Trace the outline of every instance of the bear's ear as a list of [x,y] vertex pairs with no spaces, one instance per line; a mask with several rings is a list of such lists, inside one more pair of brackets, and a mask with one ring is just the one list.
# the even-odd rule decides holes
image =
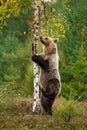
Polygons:
[[59,40],[60,39],[54,39],[54,41],[56,44]]
[[57,43],[58,40],[56,39],[54,39],[54,43]]

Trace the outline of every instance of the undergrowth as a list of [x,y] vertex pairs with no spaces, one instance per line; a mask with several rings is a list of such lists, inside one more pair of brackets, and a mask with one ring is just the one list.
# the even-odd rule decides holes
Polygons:
[[11,98],[10,98],[3,100],[5,99],[0,100],[0,130],[86,130],[87,126],[87,101],[79,102],[72,100],[68,101],[63,98],[56,99],[55,103],[53,108],[54,112],[52,116],[49,116],[42,112],[38,115],[33,115],[32,112],[32,105],[33,101],[32,98],[15,98],[11,100]]

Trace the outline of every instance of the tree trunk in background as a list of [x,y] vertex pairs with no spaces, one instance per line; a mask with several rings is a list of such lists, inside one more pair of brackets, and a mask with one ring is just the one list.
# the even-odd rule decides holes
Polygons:
[[[38,66],[35,62],[34,65],[34,97],[33,108],[32,112],[35,113],[39,113],[40,111],[40,106],[39,91],[39,79],[38,70]],[[38,45],[39,35],[38,37],[39,30],[38,32],[39,28],[39,6],[37,1],[35,1],[34,4],[34,41],[32,51],[33,54],[37,54],[38,50]]]

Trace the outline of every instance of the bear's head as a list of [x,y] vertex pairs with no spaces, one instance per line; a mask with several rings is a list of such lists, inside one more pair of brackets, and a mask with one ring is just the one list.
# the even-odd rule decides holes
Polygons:
[[43,48],[44,54],[48,55],[53,54],[55,54],[57,51],[57,47],[56,42],[57,44],[57,39],[54,39],[50,37],[46,36],[42,36],[41,35],[40,40],[43,45]]

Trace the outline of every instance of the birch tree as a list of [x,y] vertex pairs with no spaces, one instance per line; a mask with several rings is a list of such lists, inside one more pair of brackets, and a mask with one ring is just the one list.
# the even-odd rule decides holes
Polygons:
[[[33,54],[37,54],[38,52],[38,45],[39,35],[38,37],[39,33],[39,5],[37,1],[35,1],[34,4],[34,40],[33,44],[32,51]],[[38,66],[35,62],[34,65],[34,97],[33,108],[32,112],[35,113],[39,113],[40,109],[40,105],[39,92],[39,81],[38,83],[39,79],[38,70]]]

